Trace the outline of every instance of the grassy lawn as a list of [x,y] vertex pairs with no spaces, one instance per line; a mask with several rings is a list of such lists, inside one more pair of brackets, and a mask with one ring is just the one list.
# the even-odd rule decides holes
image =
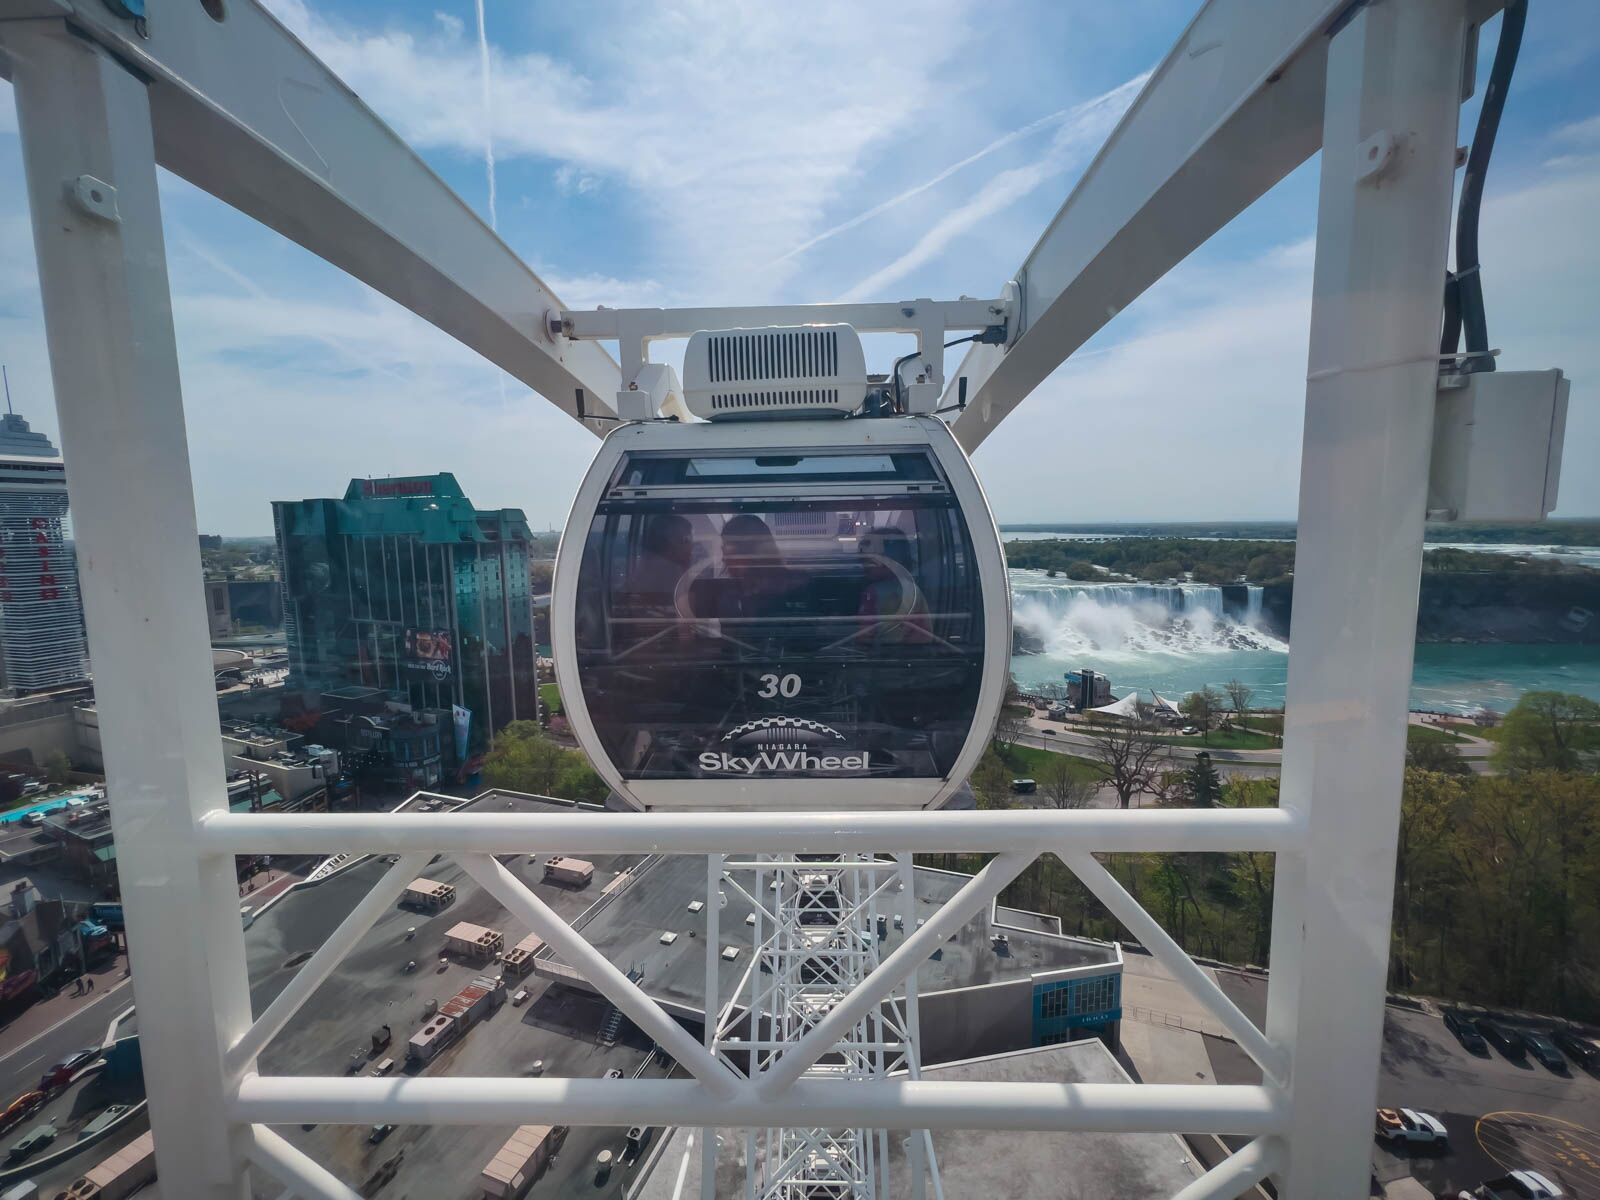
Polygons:
[[558,685],[552,682],[539,685],[540,703],[549,714],[556,715],[563,713],[562,701]]
[[1249,715],[1241,719],[1236,719],[1236,723],[1254,731],[1281,736],[1283,731],[1284,723],[1284,718],[1282,714]]
[[1501,739],[1503,726],[1498,725],[1481,727],[1471,723],[1453,723],[1453,727],[1462,733],[1498,744]]
[[1466,740],[1457,733],[1441,726],[1421,726],[1408,724],[1407,738],[1410,745],[1430,743],[1439,743],[1460,744]]
[[1096,765],[1089,760],[1071,755],[1065,755],[1040,748],[1014,744],[1003,752],[1001,756],[1013,770],[1018,772],[1018,777],[1038,777],[1042,775],[1046,766],[1054,760],[1064,759],[1069,763],[1072,775],[1076,778],[1097,780],[1103,778]]
[[1218,749],[1241,750],[1276,749],[1280,747],[1277,738],[1251,729],[1232,727],[1233,728],[1211,730],[1208,735],[1176,736],[1162,737],[1158,739],[1164,743],[1185,746],[1197,749]]

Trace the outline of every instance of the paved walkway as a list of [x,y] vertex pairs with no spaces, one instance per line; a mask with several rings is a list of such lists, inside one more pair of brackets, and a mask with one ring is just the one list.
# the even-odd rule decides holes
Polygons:
[[21,1012],[0,1030],[0,1057],[4,1057],[106,995],[124,987],[129,981],[126,971],[126,958],[122,954],[89,973],[94,982],[94,990],[80,995],[74,995],[74,987],[70,983],[54,996],[42,999]]

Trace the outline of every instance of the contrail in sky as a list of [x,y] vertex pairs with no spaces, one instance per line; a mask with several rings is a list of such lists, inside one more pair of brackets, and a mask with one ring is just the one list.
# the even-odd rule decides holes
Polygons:
[[477,27],[479,45],[481,86],[484,124],[484,154],[488,191],[488,210],[491,227],[498,231],[495,163],[492,128],[493,115],[491,85],[491,65],[489,44],[487,39],[484,0],[475,0]]
[[965,168],[1042,129],[1077,117],[1105,103],[1106,99],[1130,91],[1135,93],[1148,77],[1147,73],[1103,96],[1048,114],[1006,134],[968,156],[950,165],[932,177],[812,237],[773,261],[778,263],[794,258],[822,242],[855,228],[908,200],[933,188]]

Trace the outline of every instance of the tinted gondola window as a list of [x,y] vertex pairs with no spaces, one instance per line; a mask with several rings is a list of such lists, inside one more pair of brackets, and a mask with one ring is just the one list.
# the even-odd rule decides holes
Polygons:
[[593,518],[580,571],[575,619],[578,665],[586,704],[604,748],[624,777],[665,779],[765,777],[944,777],[955,762],[971,727],[982,677],[983,615],[977,566],[961,511],[930,454],[920,450],[767,456],[633,455],[623,460]]

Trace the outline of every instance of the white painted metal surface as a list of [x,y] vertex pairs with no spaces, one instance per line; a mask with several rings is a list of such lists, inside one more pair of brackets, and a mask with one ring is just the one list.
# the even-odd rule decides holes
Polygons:
[[[139,1024],[159,1172],[176,1194],[200,1200],[242,1200],[245,1193],[224,1104],[224,1051],[245,1032],[251,1018],[232,858],[205,854],[198,844],[198,820],[227,804],[201,575],[148,106],[144,85],[102,51],[53,22],[0,24],[0,39],[11,62],[54,386],[73,514],[130,955],[138,965]],[[91,176],[103,202],[92,209],[76,201],[71,183]]]
[[[259,816],[225,812],[195,533],[154,170],[160,162],[404,303],[572,411],[578,386],[598,413],[620,378],[605,356],[550,331],[548,291],[325,69],[250,0],[231,0],[220,24],[196,4],[160,7],[146,43],[95,0],[0,0],[0,40],[14,81],[100,707],[163,1191],[200,1200],[241,1200],[250,1162],[304,1196],[349,1199],[350,1190],[264,1126],[308,1122],[659,1124],[855,1129],[1173,1130],[1251,1135],[1261,1139],[1187,1190],[1182,1200],[1228,1195],[1277,1169],[1289,1200],[1360,1195],[1369,1159],[1405,707],[1415,613],[1455,128],[1466,20],[1494,10],[1491,0],[1382,0],[1354,9],[1332,0],[1210,0],[1028,259],[1009,352],[986,346],[965,364],[974,406],[956,426],[969,447],[1120,307],[1325,142],[1282,809],[1266,811]],[[1056,849],[1192,985],[1173,945],[1090,865],[1094,852],[1257,849],[1279,853],[1268,1027],[1259,1039],[1204,985],[1196,991],[1267,1070],[1264,1087],[964,1083],[807,1075],[913,970],[921,954],[1045,847]],[[699,1077],[663,1080],[260,1077],[253,1057],[383,904],[373,898],[304,969],[306,981],[252,1028],[231,860],[233,853],[434,852],[462,855],[475,875]],[[699,1044],[489,856],[516,851],[723,854],[859,853],[862,847],[999,854],[967,891],[749,1078]],[[567,313],[556,324],[578,338],[622,337],[626,359],[664,328]],[[892,304],[851,323],[899,319],[928,341],[919,313]],[[874,1053],[906,1035],[881,1028],[860,1042]],[[676,314],[685,334],[729,322]],[[807,321],[804,309],[763,310],[767,322]]]
[[1021,286],[1020,330],[1012,347],[974,346],[953,374],[943,405],[954,404],[956,382],[967,377],[969,408],[956,422],[957,436],[970,453],[1063,361],[1163,275],[1317,150],[1320,140],[1327,27],[1350,0],[1214,0],[1204,5],[1141,92],[1014,277]]
[[[1280,856],[1276,875],[1267,1030],[1270,1041],[1293,1047],[1293,1109],[1285,1192],[1296,1200],[1345,1200],[1366,1190],[1382,1033],[1393,882],[1439,349],[1439,336],[1466,26],[1461,0],[1386,0],[1361,7],[1333,38],[1329,54],[1290,655],[1280,804],[1307,822],[1304,851]],[[1386,171],[1367,175],[1374,137],[1387,132],[1398,146]]]
[[[332,72],[255,0],[230,0],[216,6],[226,19],[213,20],[198,0],[151,5],[147,39],[100,0],[0,0],[0,21],[53,10],[147,79],[156,158],[162,166],[306,248],[449,333],[571,415],[578,387],[587,390],[589,415],[607,415],[619,382],[616,365],[599,346],[552,341],[544,331],[544,313],[560,310],[560,301],[519,256]],[[0,54],[0,75],[12,69]]]

